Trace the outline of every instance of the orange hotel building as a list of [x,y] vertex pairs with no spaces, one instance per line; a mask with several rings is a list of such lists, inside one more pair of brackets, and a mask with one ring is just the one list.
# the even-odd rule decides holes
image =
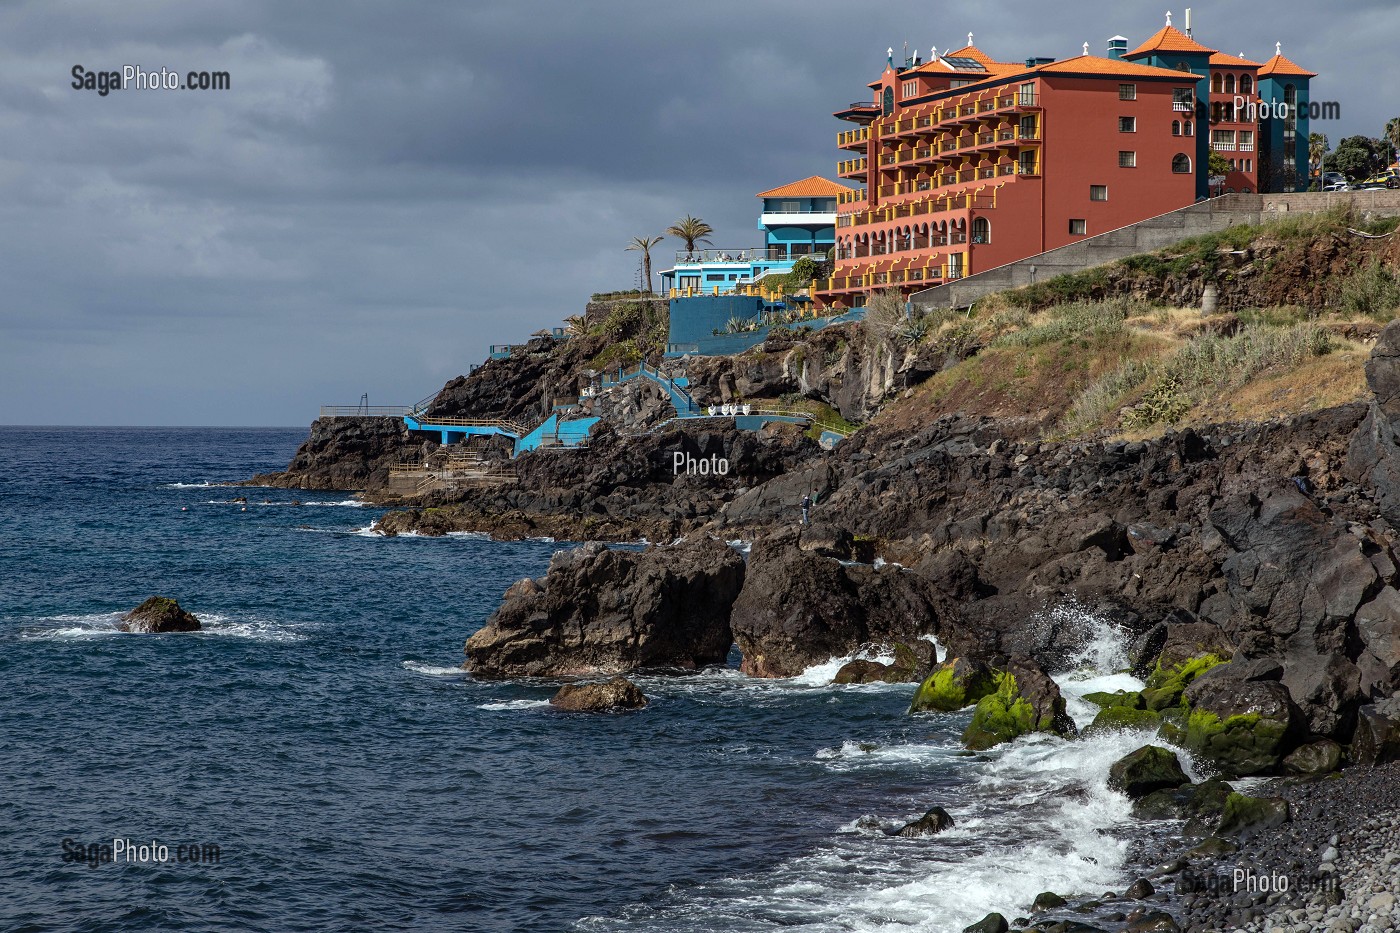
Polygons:
[[[1205,47],[1169,23],[1131,53],[1121,35],[1110,40],[1107,57],[1085,54],[1059,61],[1037,57],[1018,63],[995,61],[971,43],[956,51],[895,67],[891,56],[880,78],[870,84],[874,99],[854,104],[834,115],[857,126],[838,134],[838,146],[850,155],[837,165],[840,177],[861,183],[838,198],[833,276],[817,283],[816,301],[823,308],[862,306],[869,292],[897,288],[905,295],[1175,210],[1213,193],[1259,190],[1260,167],[1254,153],[1261,126],[1229,106],[1237,94],[1253,99],[1266,72],[1296,66],[1279,56],[1265,65]],[[1212,186],[1207,170],[1212,132],[1222,144],[1229,136],[1232,171]]]

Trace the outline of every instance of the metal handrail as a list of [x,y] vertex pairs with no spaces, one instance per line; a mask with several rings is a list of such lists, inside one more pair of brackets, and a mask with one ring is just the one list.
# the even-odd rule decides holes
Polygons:
[[335,417],[402,417],[413,412],[412,408],[404,406],[333,406],[321,405],[320,410],[320,418]]

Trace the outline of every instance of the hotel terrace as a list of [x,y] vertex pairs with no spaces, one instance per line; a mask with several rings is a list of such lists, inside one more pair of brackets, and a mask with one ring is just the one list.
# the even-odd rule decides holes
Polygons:
[[[838,134],[837,145],[852,156],[838,163],[838,175],[861,185],[838,196],[833,277],[816,283],[819,306],[839,308],[861,306],[870,292],[897,287],[904,295],[1170,212],[1216,193],[1295,190],[1307,179],[1307,73],[1278,51],[1264,64],[1206,47],[1192,38],[1188,12],[1185,32],[1168,23],[1131,52],[1124,36],[1110,38],[1106,57],[1084,54],[1062,60],[1034,56],[1016,64],[994,60],[973,44],[921,61],[917,55],[896,67],[892,50],[868,101],[856,102],[834,115],[857,126]],[[1229,173],[1212,178],[1207,168],[1212,145],[1229,162]],[[1287,104],[1289,116],[1271,119],[1272,107],[1246,105],[1255,102]]]

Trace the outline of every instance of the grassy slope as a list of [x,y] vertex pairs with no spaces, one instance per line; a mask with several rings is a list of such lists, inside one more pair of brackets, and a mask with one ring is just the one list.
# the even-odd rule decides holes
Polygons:
[[[1169,425],[1271,419],[1365,398],[1364,365],[1374,335],[1400,308],[1395,243],[1353,237],[1346,228],[1383,232],[1396,227],[1396,220],[1365,224],[1344,214],[1294,218],[1257,228],[1238,227],[1106,267],[991,296],[971,312],[941,317],[924,340],[967,340],[970,332],[980,351],[886,406],[875,420],[878,430],[902,431],[953,411],[1022,421],[1027,436],[1068,437],[1100,432],[1128,438],[1155,435]],[[1151,293],[1153,283],[1197,275],[1221,276],[1216,257],[1262,245],[1307,254],[1328,243],[1342,257],[1333,261],[1321,306],[1281,305],[1203,317],[1200,312],[1121,295]],[[1262,261],[1262,284],[1276,292],[1284,271]],[[1315,275],[1307,293],[1319,292]]]

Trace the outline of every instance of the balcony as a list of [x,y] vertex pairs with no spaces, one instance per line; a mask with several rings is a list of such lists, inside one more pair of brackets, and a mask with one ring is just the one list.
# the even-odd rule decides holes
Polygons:
[[1195,100],[1174,100],[1172,107],[1173,111],[1190,113],[1194,112]]
[[858,122],[871,122],[880,115],[880,106],[872,101],[863,101],[853,103],[833,115],[838,118]]
[[863,187],[838,193],[837,199],[838,205],[843,204],[849,204],[866,200],[867,196],[867,190]]
[[867,169],[867,160],[864,156],[856,159],[844,160],[837,163],[837,173],[839,177],[847,178],[866,175]]
[[675,261],[677,265],[685,265],[739,263],[747,264],[757,261],[766,261],[785,260],[790,258],[783,247],[746,248],[679,250],[675,252]]
[[870,131],[868,125],[856,129],[839,132],[837,136],[837,147],[842,149],[853,148],[864,148],[870,137]]
[[770,228],[777,226],[789,226],[822,227],[834,225],[837,215],[835,211],[767,211],[760,214],[759,223],[761,227]]

